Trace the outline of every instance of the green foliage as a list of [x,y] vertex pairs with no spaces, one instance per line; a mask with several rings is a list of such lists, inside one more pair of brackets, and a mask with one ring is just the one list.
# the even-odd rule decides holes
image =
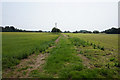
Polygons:
[[104,46],[100,48],[100,49],[104,51]]
[[101,47],[100,45],[97,45],[97,48],[104,51],[104,46]]
[[70,39],[75,46],[83,46],[84,47],[91,46],[95,49],[99,49],[104,51],[104,47],[99,46],[101,45],[97,45],[93,43],[91,43],[89,42],[76,37],[72,37],[74,38],[70,38]]
[[115,59],[115,57],[113,57],[109,59],[111,60],[109,61],[114,61]]
[[83,51],[80,51],[79,54],[83,54]]
[[96,49],[96,45],[94,43],[93,48]]
[[84,46],[89,46],[89,45],[88,41],[85,41],[75,37],[74,38],[70,38],[70,39],[75,46],[81,46],[86,47]]
[[120,67],[120,64],[117,62],[116,61],[114,66],[119,67]]

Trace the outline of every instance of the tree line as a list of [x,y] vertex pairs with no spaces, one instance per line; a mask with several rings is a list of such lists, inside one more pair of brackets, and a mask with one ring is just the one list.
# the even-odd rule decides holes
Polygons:
[[[98,30],[94,30],[93,32],[91,31],[83,30],[77,31],[72,32],[74,33],[93,33],[97,34],[100,33],[113,34],[120,34],[120,28],[116,28],[112,27],[111,29],[108,29],[104,31],[99,32]],[[63,33],[68,33],[70,31],[66,31]]]
[[[59,29],[55,27],[51,29],[53,30],[49,31],[41,31],[43,30],[35,31],[30,31],[26,30],[18,29],[13,26],[7,26],[3,27],[0,27],[0,32],[54,32],[52,33],[57,32],[61,33],[62,31]],[[104,31],[99,32],[98,30],[94,30],[93,32],[91,31],[83,30],[71,32],[69,31],[65,31],[62,33],[93,33],[97,34],[100,33],[113,34],[120,34],[120,28],[110,28],[112,29],[108,29]]]
[[114,34],[120,34],[120,28],[113,28],[106,30],[101,32],[101,33]]
[[7,26],[3,27],[0,27],[0,32],[44,32],[42,30],[36,31],[30,31],[26,30],[18,29],[13,26]]

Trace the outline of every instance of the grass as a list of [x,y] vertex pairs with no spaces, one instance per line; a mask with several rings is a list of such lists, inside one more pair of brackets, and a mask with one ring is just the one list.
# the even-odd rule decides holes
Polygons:
[[26,58],[30,55],[34,53],[39,53],[43,51],[53,44],[54,40],[58,37],[58,35],[50,33],[32,33],[16,32],[3,32],[2,35],[2,58],[3,68],[10,68],[10,67],[15,65],[19,63],[20,60]]

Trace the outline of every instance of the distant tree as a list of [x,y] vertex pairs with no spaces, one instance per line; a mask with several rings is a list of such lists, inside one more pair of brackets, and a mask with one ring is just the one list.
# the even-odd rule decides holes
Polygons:
[[2,32],[3,27],[1,25],[0,28],[0,32]]
[[87,33],[87,30],[80,30],[79,33]]
[[95,30],[94,29],[93,33],[99,33],[99,31]]
[[64,33],[70,33],[70,31],[64,31]]
[[90,31],[85,30],[81,30],[79,31],[75,31],[72,33],[93,33]]
[[67,33],[67,31],[64,31],[64,33]]
[[5,30],[4,28],[5,32],[10,32],[10,30],[9,26],[5,26]]
[[42,32],[42,30],[37,31],[40,32]]
[[18,30],[20,29],[15,28],[12,26],[6,26],[4,27],[6,28],[2,27],[2,32],[25,32],[22,30]]
[[54,27],[51,32],[61,32],[61,30],[57,28]]
[[90,31],[84,30],[80,30],[79,33],[93,33]]
[[91,31],[87,31],[87,33],[93,33]]
[[79,31],[75,31],[72,33],[79,33]]
[[14,27],[12,26],[9,27],[11,32],[15,32],[16,31]]
[[120,34],[120,28],[118,28],[118,34]]
[[101,33],[114,34],[120,34],[120,28],[116,28],[112,27],[112,28],[101,32]]

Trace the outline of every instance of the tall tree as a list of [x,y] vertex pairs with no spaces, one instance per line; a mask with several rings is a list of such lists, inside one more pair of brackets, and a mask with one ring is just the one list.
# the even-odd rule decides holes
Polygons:
[[61,32],[61,30],[55,27],[54,27],[51,32]]

